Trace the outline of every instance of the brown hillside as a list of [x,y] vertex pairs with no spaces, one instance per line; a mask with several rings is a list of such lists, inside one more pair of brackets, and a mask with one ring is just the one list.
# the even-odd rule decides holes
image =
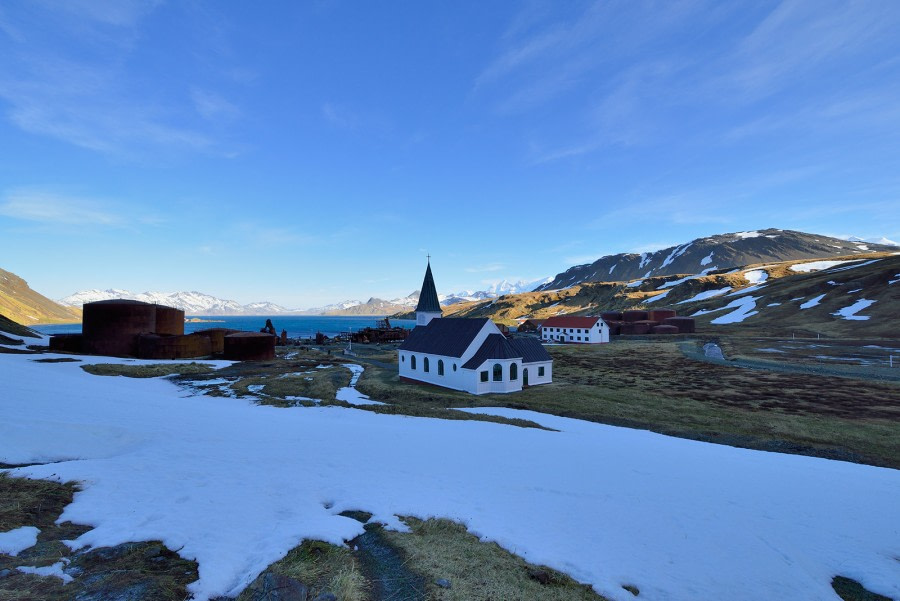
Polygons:
[[40,294],[31,289],[25,280],[10,272],[0,269],[0,313],[12,320],[21,324],[30,325],[42,323],[62,323],[77,322],[81,320],[81,309],[63,306]]
[[[787,332],[806,335],[900,338],[896,317],[900,312],[900,254],[883,252],[833,257],[828,260],[847,262],[830,268],[807,272],[791,270],[791,266],[807,264],[811,260],[798,260],[752,265],[738,269],[698,276],[682,275],[658,276],[632,282],[602,282],[582,284],[559,290],[508,295],[489,301],[466,303],[444,307],[446,317],[487,317],[513,326],[517,319],[528,318],[540,319],[563,314],[581,315],[637,308],[670,308],[685,316],[697,316],[698,328],[711,333],[748,333],[758,335],[781,335]],[[739,322],[728,324],[712,323],[717,319],[731,313],[742,303],[753,304],[748,312],[757,311]],[[855,315],[869,319],[846,319],[838,312],[861,300],[875,301]],[[765,272],[765,279],[756,289],[745,273],[754,271]],[[698,294],[717,292],[722,294],[699,300],[693,300]],[[805,309],[799,308],[820,295],[824,295],[818,303]]]

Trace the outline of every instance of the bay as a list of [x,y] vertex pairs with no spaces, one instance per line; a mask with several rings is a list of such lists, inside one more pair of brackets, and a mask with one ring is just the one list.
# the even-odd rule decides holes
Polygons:
[[[263,316],[245,316],[192,316],[187,319],[199,319],[204,321],[186,321],[185,326],[185,334],[209,328],[226,328],[256,332],[264,327],[266,319],[271,319],[276,332],[280,333],[284,328],[290,338],[311,338],[319,331],[330,337],[368,327],[376,327],[376,322],[384,318],[379,316],[299,316],[285,315]],[[43,334],[81,333],[81,322],[71,324],[50,324],[29,326],[35,330]],[[401,319],[390,319],[391,326],[412,329],[415,325],[415,320]]]

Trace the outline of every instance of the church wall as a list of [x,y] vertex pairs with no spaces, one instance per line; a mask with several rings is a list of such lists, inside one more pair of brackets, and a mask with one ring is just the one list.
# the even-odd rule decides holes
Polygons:
[[[458,358],[407,351],[400,351],[399,366],[399,374],[401,378],[406,378],[458,390],[473,392],[473,377],[470,370],[462,370],[463,361]],[[438,375],[438,360],[444,360],[444,375]],[[424,360],[427,356],[429,363],[429,372],[424,372]],[[411,368],[411,356],[416,357],[416,369]],[[453,369],[454,363],[458,369]]]

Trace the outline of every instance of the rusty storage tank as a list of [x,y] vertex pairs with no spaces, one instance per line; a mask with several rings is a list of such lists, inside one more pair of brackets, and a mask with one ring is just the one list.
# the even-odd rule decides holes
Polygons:
[[275,358],[275,336],[266,333],[246,332],[240,332],[224,336],[224,358],[231,360],[270,360]]
[[618,311],[612,311],[610,312],[602,312],[600,316],[605,321],[609,324],[610,321],[623,321],[623,316],[622,312]]
[[633,323],[638,323],[643,324],[647,326],[648,332],[654,327],[661,324],[660,323],[660,322],[655,321],[647,319],[648,320],[641,320]]
[[224,340],[225,336],[239,332],[237,330],[226,328],[210,328],[196,331],[195,334],[209,338],[211,345],[211,353],[224,353]]
[[642,321],[638,321],[631,324],[633,328],[633,333],[637,335],[641,335],[649,333],[652,327],[648,321],[644,320]]
[[83,334],[72,333],[70,334],[58,334],[54,335],[50,338],[49,345],[50,350],[61,352],[69,352],[78,353],[82,351],[83,339]]
[[666,334],[664,335],[679,334],[679,327],[672,325],[657,325],[652,328],[651,332],[654,334]]
[[678,327],[680,333],[695,333],[695,322],[694,318],[688,317],[672,317],[664,320],[663,325],[670,325]]
[[154,332],[161,335],[184,335],[185,314],[183,310],[172,307],[161,305],[156,305],[156,328]]
[[656,309],[649,311],[648,320],[655,321],[661,323],[666,319],[673,317],[677,315],[675,310],[669,309]]
[[622,321],[608,321],[606,322],[609,327],[610,335],[618,335],[621,333],[621,329]]
[[138,357],[148,359],[179,359],[208,356],[212,354],[210,338],[195,334],[175,336],[152,334],[141,334],[138,340]]
[[629,310],[623,312],[623,321],[628,322],[634,322],[648,319],[648,312],[643,310]]
[[83,304],[83,351],[90,354],[117,356],[135,356],[137,352],[137,335],[154,332],[156,328],[156,313],[157,305],[131,300],[107,300]]

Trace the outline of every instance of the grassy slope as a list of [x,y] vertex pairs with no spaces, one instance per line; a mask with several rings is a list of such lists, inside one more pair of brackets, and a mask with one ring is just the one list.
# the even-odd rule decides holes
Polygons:
[[12,320],[27,325],[39,323],[59,323],[76,322],[81,320],[81,313],[80,309],[63,306],[36,292],[30,288],[25,280],[7,271],[0,269],[0,313]]
[[571,345],[547,347],[554,359],[554,383],[532,387],[514,395],[473,395],[432,387],[399,382],[395,368],[368,365],[357,387],[370,397],[393,404],[394,411],[418,415],[422,408],[496,406],[527,409],[602,423],[646,429],[670,435],[749,448],[822,456],[900,468],[900,384],[862,379],[750,369],[693,360],[684,356],[675,341],[642,342],[621,341],[606,345]]

